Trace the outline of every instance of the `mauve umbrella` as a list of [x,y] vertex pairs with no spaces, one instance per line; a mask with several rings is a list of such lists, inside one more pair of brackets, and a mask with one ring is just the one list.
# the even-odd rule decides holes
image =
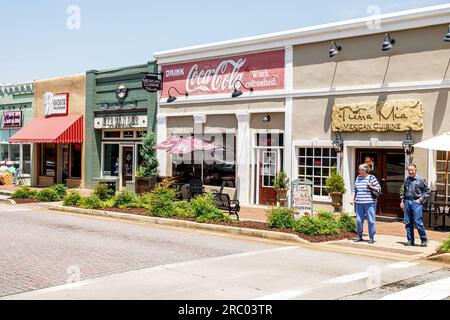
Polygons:
[[176,145],[182,141],[182,138],[178,136],[172,136],[172,137],[162,142],[154,147],[154,149],[159,150],[169,151],[170,150]]
[[190,153],[196,151],[203,151],[212,150],[216,148],[218,148],[213,144],[209,143],[197,138],[191,136],[189,137],[183,138],[181,141],[176,144],[169,150],[168,151],[172,154],[185,154]]

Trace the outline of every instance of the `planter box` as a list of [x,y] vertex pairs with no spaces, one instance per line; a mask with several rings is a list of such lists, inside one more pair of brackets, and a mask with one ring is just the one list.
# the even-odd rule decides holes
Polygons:
[[157,178],[155,177],[135,177],[135,193],[137,194],[141,194],[150,192],[153,189],[157,182]]

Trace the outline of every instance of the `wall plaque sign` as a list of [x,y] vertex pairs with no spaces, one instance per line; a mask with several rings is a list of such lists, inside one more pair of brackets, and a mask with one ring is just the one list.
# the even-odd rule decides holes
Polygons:
[[142,80],[142,85],[143,89],[151,93],[157,92],[162,89],[162,81],[159,77],[151,75],[146,75]]
[[44,113],[46,117],[54,115],[67,115],[69,106],[69,93],[62,93],[54,94],[50,92],[46,92],[43,99],[44,103]]
[[147,116],[128,115],[130,116],[119,116],[101,117],[95,118],[94,123],[94,129],[111,129],[134,128],[147,128]]
[[392,100],[388,101],[373,102],[334,104],[332,115],[332,131],[351,132],[372,131],[376,131],[380,132],[385,131],[419,131],[423,130],[423,105],[421,101],[415,100]]
[[3,128],[20,127],[22,126],[22,111],[16,111],[14,112],[4,112],[3,114],[2,125],[3,123]]

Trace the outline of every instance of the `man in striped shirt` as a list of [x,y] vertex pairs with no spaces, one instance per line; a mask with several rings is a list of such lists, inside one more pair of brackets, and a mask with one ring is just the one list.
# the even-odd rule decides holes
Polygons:
[[377,199],[373,197],[371,190],[378,192],[381,192],[381,187],[375,176],[369,174],[371,168],[366,164],[361,164],[358,171],[359,175],[356,179],[353,190],[353,199],[350,204],[356,204],[357,228],[358,238],[354,241],[359,242],[364,241],[362,237],[364,220],[365,214],[367,217],[369,228],[369,244],[374,244],[374,236],[376,232],[375,225],[375,219]]

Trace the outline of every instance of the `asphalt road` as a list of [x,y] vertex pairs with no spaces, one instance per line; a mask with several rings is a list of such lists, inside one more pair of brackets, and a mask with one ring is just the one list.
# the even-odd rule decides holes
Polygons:
[[34,206],[20,206],[0,205],[0,296],[4,299],[447,299],[450,295],[450,270],[435,266],[395,261],[313,249],[260,240],[232,237],[197,231],[148,225],[102,218],[61,213]]

